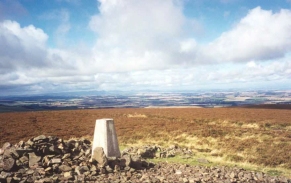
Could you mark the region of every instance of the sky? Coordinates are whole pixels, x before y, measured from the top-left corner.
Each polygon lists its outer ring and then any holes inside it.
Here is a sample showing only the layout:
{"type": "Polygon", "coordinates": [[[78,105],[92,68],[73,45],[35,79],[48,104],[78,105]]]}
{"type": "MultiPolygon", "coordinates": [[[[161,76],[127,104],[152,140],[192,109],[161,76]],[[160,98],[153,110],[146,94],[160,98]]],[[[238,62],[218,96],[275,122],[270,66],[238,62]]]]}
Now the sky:
{"type": "Polygon", "coordinates": [[[61,92],[113,90],[128,91],[145,91],[149,90],[170,91],[178,91],[185,90],[189,91],[218,89],[223,90],[234,89],[241,90],[268,89],[272,90],[291,89],[291,0],[0,0],[0,95],[40,94],[61,92]]]}

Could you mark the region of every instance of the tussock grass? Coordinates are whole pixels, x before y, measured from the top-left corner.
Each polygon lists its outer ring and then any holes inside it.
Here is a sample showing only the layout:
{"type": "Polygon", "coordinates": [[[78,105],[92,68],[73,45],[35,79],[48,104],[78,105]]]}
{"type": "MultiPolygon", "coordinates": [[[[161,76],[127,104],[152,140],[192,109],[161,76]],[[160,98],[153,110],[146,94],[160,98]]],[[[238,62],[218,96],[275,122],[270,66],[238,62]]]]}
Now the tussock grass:
{"type": "Polygon", "coordinates": [[[127,114],[127,117],[130,118],[146,118],[148,117],[144,114],[141,114],[136,113],[132,114],[127,114]]]}
{"type": "Polygon", "coordinates": [[[194,155],[190,158],[186,159],[179,155],[175,157],[160,159],[155,159],[150,161],[157,162],[180,163],[184,163],[192,165],[215,166],[227,166],[234,167],[234,166],[243,168],[247,170],[257,171],[261,171],[269,174],[270,175],[283,175],[291,178],[291,169],[286,167],[287,164],[281,164],[277,166],[273,166],[274,162],[270,162],[266,160],[273,157],[266,157],[267,159],[260,157],[263,153],[258,155],[258,150],[254,147],[244,148],[251,143],[259,143],[256,136],[245,137],[240,140],[236,139],[231,142],[230,145],[223,146],[219,146],[216,144],[220,144],[217,139],[210,137],[200,138],[193,136],[189,136],[186,134],[182,134],[175,137],[171,137],[167,134],[165,139],[154,139],[148,138],[144,140],[141,139],[122,145],[123,147],[134,146],[141,146],[150,144],[153,145],[159,145],[165,147],[175,144],[183,148],[184,147],[191,149],[194,155]],[[196,159],[202,158],[207,160],[210,162],[208,164],[200,163],[196,159]],[[260,158],[256,161],[253,161],[258,158],[260,158]],[[263,163],[256,163],[260,161],[263,163]]]}

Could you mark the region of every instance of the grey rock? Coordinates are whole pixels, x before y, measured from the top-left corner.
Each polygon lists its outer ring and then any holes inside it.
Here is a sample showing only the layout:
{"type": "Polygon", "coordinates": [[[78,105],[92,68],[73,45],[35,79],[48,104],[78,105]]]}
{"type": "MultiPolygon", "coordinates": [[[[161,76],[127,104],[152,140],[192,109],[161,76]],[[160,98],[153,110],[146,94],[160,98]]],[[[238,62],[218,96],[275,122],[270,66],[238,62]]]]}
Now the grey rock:
{"type": "Polygon", "coordinates": [[[63,160],[69,158],[70,158],[71,154],[69,153],[65,154],[64,155],[62,158],[63,160]]]}
{"type": "Polygon", "coordinates": [[[113,170],[110,166],[106,165],[108,166],[105,166],[105,168],[108,173],[112,173],[113,171],[113,170]]]}
{"type": "Polygon", "coordinates": [[[5,152],[5,150],[10,148],[12,145],[8,142],[7,142],[3,144],[2,148],[5,152]]]}
{"type": "Polygon", "coordinates": [[[245,172],[244,177],[249,180],[253,180],[253,177],[251,173],[246,173],[245,172]]]}
{"type": "Polygon", "coordinates": [[[67,172],[72,170],[73,169],[69,166],[65,165],[60,165],[59,167],[59,171],[60,170],[63,172],[67,172]]]}
{"type": "Polygon", "coordinates": [[[160,158],[166,158],[167,152],[165,151],[163,152],[157,152],[155,153],[155,157],[160,158]]]}
{"type": "Polygon", "coordinates": [[[3,161],[4,167],[3,165],[3,170],[7,171],[11,171],[13,168],[15,164],[15,160],[12,158],[5,158],[3,161]]]}
{"type": "Polygon", "coordinates": [[[28,163],[29,160],[27,156],[21,156],[23,157],[19,158],[19,161],[24,164],[28,163]]]}
{"type": "Polygon", "coordinates": [[[24,155],[25,154],[27,154],[33,152],[33,149],[22,149],[18,148],[15,150],[16,152],[20,157],[24,155]]]}
{"type": "Polygon", "coordinates": [[[1,179],[4,180],[12,174],[7,172],[2,171],[0,175],[0,181],[1,179]]]}
{"type": "Polygon", "coordinates": [[[50,162],[50,158],[48,156],[44,156],[42,160],[43,167],[44,166],[49,166],[50,162]]]}
{"type": "Polygon", "coordinates": [[[114,167],[114,171],[117,172],[119,172],[121,169],[119,165],[115,165],[114,167]]]}
{"type": "Polygon", "coordinates": [[[70,172],[65,172],[64,175],[65,178],[71,178],[72,177],[72,173],[70,172]]]}
{"type": "Polygon", "coordinates": [[[100,174],[105,174],[106,172],[105,168],[100,168],[100,174]]]}
{"type": "Polygon", "coordinates": [[[89,168],[87,167],[89,166],[79,166],[75,168],[75,172],[79,175],[81,175],[85,173],[86,172],[90,172],[89,168]]]}
{"type": "Polygon", "coordinates": [[[46,183],[53,183],[53,178],[50,178],[48,177],[41,180],[45,181],[43,182],[46,183]]]}
{"type": "Polygon", "coordinates": [[[129,155],[124,155],[121,160],[121,166],[123,167],[130,166],[132,161],[131,158],[131,156],[129,155]]]}
{"type": "Polygon", "coordinates": [[[47,167],[44,171],[45,171],[45,174],[51,174],[52,170],[52,168],[51,167],[47,167]]]}
{"type": "Polygon", "coordinates": [[[142,169],[142,163],[141,159],[137,156],[133,156],[132,158],[131,156],[131,162],[130,167],[135,168],[133,169],[138,169],[138,170],[142,169]]]}
{"type": "Polygon", "coordinates": [[[230,174],[230,178],[237,178],[238,177],[236,173],[235,172],[231,172],[230,174]]]}
{"type": "Polygon", "coordinates": [[[182,171],[181,170],[177,170],[176,169],[175,174],[179,174],[178,175],[182,174],[182,171]]]}
{"type": "Polygon", "coordinates": [[[44,168],[36,168],[36,173],[37,171],[39,175],[45,175],[45,173],[46,173],[44,168]]]}
{"type": "Polygon", "coordinates": [[[85,152],[85,156],[90,156],[91,154],[91,149],[87,149],[85,152]]]}
{"type": "Polygon", "coordinates": [[[4,164],[3,160],[0,160],[0,172],[3,171],[4,165],[4,164]]]}
{"type": "Polygon", "coordinates": [[[35,180],[34,183],[44,183],[44,180],[40,179],[42,180],[35,180]]]}
{"type": "Polygon", "coordinates": [[[85,175],[77,175],[76,177],[75,175],[75,180],[79,182],[83,182],[85,178],[85,175]]]}
{"type": "Polygon", "coordinates": [[[48,149],[51,154],[62,154],[62,150],[57,147],[58,146],[52,145],[48,148],[48,149]]]}
{"type": "Polygon", "coordinates": [[[0,148],[0,154],[1,156],[4,152],[4,149],[0,148]]]}
{"type": "Polygon", "coordinates": [[[32,141],[41,141],[48,140],[48,139],[45,135],[41,135],[32,139],[34,140],[32,141]]]}
{"type": "Polygon", "coordinates": [[[171,146],[170,144],[169,149],[174,149],[178,148],[178,146],[174,144],[172,145],[171,146]]]}
{"type": "Polygon", "coordinates": [[[35,143],[31,140],[33,139],[30,139],[25,143],[29,146],[33,146],[34,144],[35,143]]]}
{"type": "Polygon", "coordinates": [[[129,171],[131,169],[129,168],[131,167],[128,166],[124,167],[125,172],[126,171],[129,171]]]}
{"type": "Polygon", "coordinates": [[[15,147],[12,147],[5,149],[3,156],[9,158],[18,158],[19,156],[20,155],[16,152],[16,148],[15,147]]]}
{"type": "Polygon", "coordinates": [[[54,158],[50,160],[50,164],[59,164],[63,161],[59,158],[54,158]]]}
{"type": "Polygon", "coordinates": [[[166,158],[175,157],[175,153],[173,152],[168,151],[166,154],[166,158]]]}
{"type": "Polygon", "coordinates": [[[26,171],[26,174],[30,175],[34,173],[35,171],[31,169],[30,169],[26,171]]]}
{"type": "Polygon", "coordinates": [[[30,153],[29,154],[29,167],[33,167],[34,165],[38,164],[38,163],[41,159],[41,157],[40,156],[36,156],[34,152],[30,153]]]}
{"type": "Polygon", "coordinates": [[[19,177],[13,177],[12,182],[20,182],[21,180],[21,178],[19,177]]]}
{"type": "Polygon", "coordinates": [[[92,158],[93,159],[97,161],[98,162],[98,166],[100,167],[104,167],[106,166],[108,161],[107,162],[107,158],[104,152],[102,147],[96,147],[94,150],[94,152],[92,158]]]}
{"type": "Polygon", "coordinates": [[[90,171],[93,172],[97,171],[97,167],[94,165],[93,164],[90,168],[90,171]]]}
{"type": "Polygon", "coordinates": [[[12,177],[7,177],[6,180],[7,183],[11,183],[12,181],[12,177]]]}

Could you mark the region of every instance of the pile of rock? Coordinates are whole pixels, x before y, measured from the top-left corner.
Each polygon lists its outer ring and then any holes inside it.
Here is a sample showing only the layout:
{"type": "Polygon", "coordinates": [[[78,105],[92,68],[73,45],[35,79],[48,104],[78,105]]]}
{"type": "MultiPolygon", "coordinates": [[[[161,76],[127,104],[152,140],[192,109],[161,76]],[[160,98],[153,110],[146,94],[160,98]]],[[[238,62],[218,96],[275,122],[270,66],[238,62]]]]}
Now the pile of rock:
{"type": "Polygon", "coordinates": [[[60,138],[42,135],[31,139],[26,142],[22,141],[14,145],[6,142],[0,150],[0,183],[11,182],[34,182],[38,183],[53,182],[88,182],[125,183],[129,182],[133,183],[137,182],[144,183],[170,183],[175,182],[188,183],[211,182],[227,182],[231,183],[240,182],[269,182],[274,183],[278,182],[287,183],[291,181],[285,177],[273,177],[260,172],[247,171],[241,168],[219,167],[191,166],[183,164],[177,164],[159,163],[155,165],[147,162],[144,158],[164,158],[174,156],[178,154],[184,156],[192,156],[192,151],[186,148],[181,148],[173,145],[167,148],[163,148],[158,146],[153,146],[131,147],[123,151],[121,158],[107,158],[104,153],[102,148],[95,148],[94,157],[91,157],[91,142],[85,139],[71,140],[65,141],[60,138]]]}
{"type": "Polygon", "coordinates": [[[152,167],[154,165],[149,163],[137,156],[123,154],[125,155],[120,158],[113,158],[109,159],[105,156],[102,148],[97,149],[98,153],[97,157],[91,160],[91,141],[84,139],[65,141],[56,137],[40,135],[40,136],[31,139],[26,142],[22,141],[14,145],[6,142],[1,149],[0,147],[0,182],[45,182],[74,181],[93,181],[97,180],[104,175],[120,172],[125,173],[152,167]]]}
{"type": "Polygon", "coordinates": [[[247,171],[243,169],[234,167],[233,168],[227,167],[215,167],[193,166],[186,165],[181,164],[177,164],[159,163],[154,168],[147,170],[143,170],[141,175],[137,173],[134,177],[131,178],[132,182],[150,182],[171,183],[175,182],[180,183],[204,183],[208,182],[213,183],[243,183],[247,182],[256,183],[287,183],[291,182],[291,180],[284,177],[273,177],[268,175],[264,173],[259,172],[247,171]]]}
{"type": "Polygon", "coordinates": [[[179,155],[185,158],[190,158],[193,154],[193,152],[189,149],[186,147],[187,148],[182,148],[176,145],[172,145],[166,148],[164,147],[153,145],[144,145],[146,146],[134,147],[130,147],[122,151],[124,152],[121,153],[126,154],[137,155],[143,158],[166,158],[173,157],[177,155],[179,155]]]}

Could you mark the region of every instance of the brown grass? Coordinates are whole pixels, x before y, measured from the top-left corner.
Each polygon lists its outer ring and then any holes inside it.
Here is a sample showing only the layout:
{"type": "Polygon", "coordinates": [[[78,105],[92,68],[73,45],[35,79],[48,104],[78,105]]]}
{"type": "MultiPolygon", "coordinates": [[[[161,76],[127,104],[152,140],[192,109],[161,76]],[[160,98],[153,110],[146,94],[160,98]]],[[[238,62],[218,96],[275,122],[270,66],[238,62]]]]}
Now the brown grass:
{"type": "Polygon", "coordinates": [[[56,136],[67,139],[73,137],[93,136],[95,120],[102,118],[113,118],[115,122],[118,137],[120,144],[153,143],[164,145],[168,145],[174,143],[191,148],[195,153],[208,157],[213,161],[238,162],[271,167],[280,167],[291,170],[291,110],[232,108],[186,108],[130,109],[126,109],[109,109],[87,110],[55,111],[4,113],[0,113],[0,146],[7,141],[14,143],[23,140],[42,134],[56,136]]]}

